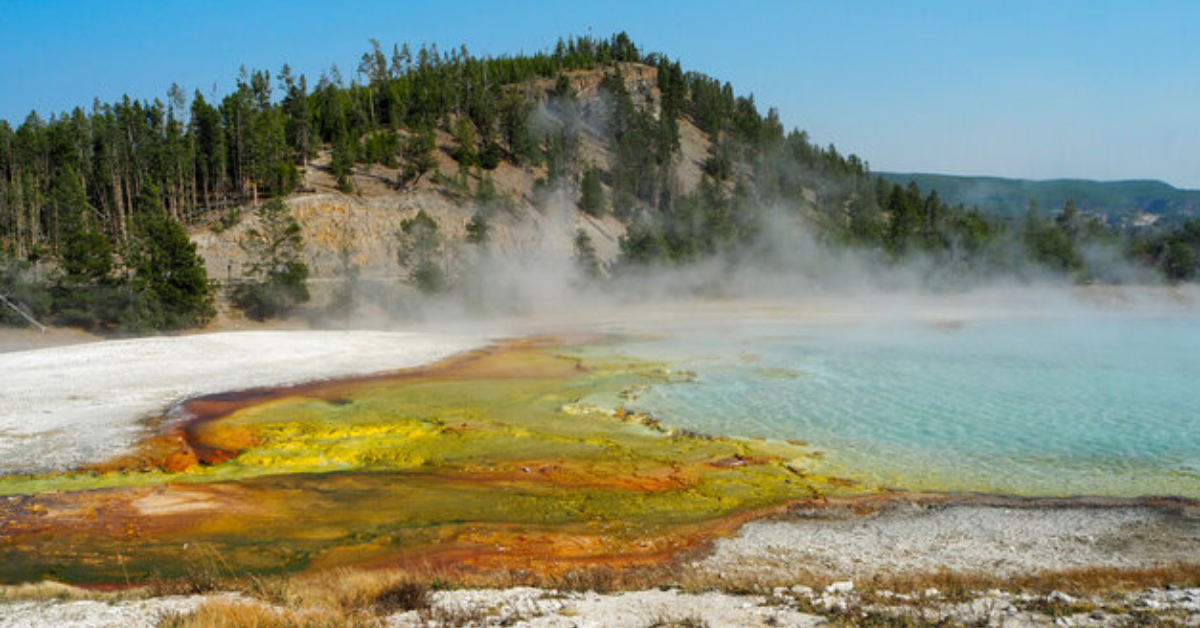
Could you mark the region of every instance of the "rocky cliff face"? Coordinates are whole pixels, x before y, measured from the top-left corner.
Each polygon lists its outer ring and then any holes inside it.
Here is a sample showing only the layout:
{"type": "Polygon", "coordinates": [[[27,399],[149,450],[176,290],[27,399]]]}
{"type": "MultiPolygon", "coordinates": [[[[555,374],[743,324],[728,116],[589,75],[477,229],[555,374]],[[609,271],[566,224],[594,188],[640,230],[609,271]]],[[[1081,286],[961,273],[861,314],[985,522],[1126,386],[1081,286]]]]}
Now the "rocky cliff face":
{"type": "MultiPolygon", "coordinates": [[[[423,210],[438,222],[444,242],[449,265],[457,264],[474,245],[466,243],[466,226],[474,214],[474,206],[429,190],[364,197],[329,192],[296,196],[288,200],[288,205],[302,227],[305,241],[305,257],[314,279],[329,279],[339,276],[344,249],[363,278],[398,278],[406,274],[397,259],[398,237],[403,222],[423,210]]],[[[506,257],[533,254],[548,248],[570,256],[577,228],[589,234],[602,260],[609,263],[618,255],[618,238],[625,232],[625,226],[613,217],[594,218],[578,211],[568,199],[541,211],[525,207],[512,211],[499,211],[491,217],[490,249],[506,257]]],[[[219,233],[208,230],[193,235],[211,278],[222,282],[242,279],[248,271],[249,261],[240,245],[249,230],[258,224],[257,216],[252,211],[239,225],[219,233]]]]}
{"type": "MultiPolygon", "coordinates": [[[[355,194],[340,193],[330,170],[330,153],[324,152],[305,169],[301,192],[286,199],[303,230],[306,260],[316,281],[339,277],[344,250],[364,279],[400,279],[408,273],[397,261],[398,236],[402,223],[423,210],[437,221],[445,244],[448,267],[460,265],[475,245],[466,243],[466,226],[479,207],[469,193],[436,182],[428,174],[415,186],[400,188],[401,170],[377,165],[356,165],[352,178],[355,194]]],[[[530,257],[553,251],[557,260],[571,257],[576,230],[582,229],[591,239],[602,262],[609,264],[619,255],[619,239],[625,232],[625,224],[610,215],[596,218],[579,211],[577,183],[552,193],[548,202],[535,205],[536,181],[545,175],[544,168],[520,167],[505,161],[488,174],[508,207],[490,212],[491,250],[504,257],[530,257]]],[[[250,266],[240,244],[258,221],[255,207],[246,207],[241,222],[221,231],[208,226],[192,231],[211,279],[224,283],[244,278],[250,266]]],[[[582,167],[593,165],[607,168],[612,162],[601,113],[605,98],[599,87],[604,75],[598,71],[570,73],[569,77],[580,101],[584,122],[579,160],[582,167]]],[[[698,185],[709,144],[707,136],[687,120],[680,120],[681,150],[677,157],[674,186],[680,195],[698,185]]],[[[626,63],[622,68],[629,91],[637,104],[657,113],[659,102],[655,67],[626,63]]],[[[438,131],[437,167],[446,181],[460,177],[459,165],[451,156],[455,143],[450,134],[438,131]]],[[[527,88],[545,94],[554,86],[550,80],[532,82],[527,88]]],[[[478,183],[474,170],[468,170],[466,179],[472,190],[478,183]]]]}

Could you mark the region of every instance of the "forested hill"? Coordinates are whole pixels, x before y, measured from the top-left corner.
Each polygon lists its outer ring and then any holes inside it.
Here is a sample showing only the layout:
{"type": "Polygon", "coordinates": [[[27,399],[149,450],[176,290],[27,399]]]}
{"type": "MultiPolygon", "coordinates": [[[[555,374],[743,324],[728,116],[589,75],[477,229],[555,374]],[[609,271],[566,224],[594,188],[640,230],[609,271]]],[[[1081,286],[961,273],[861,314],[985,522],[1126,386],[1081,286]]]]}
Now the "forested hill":
{"type": "MultiPolygon", "coordinates": [[[[1196,274],[1200,221],[1175,230],[1119,235],[1069,202],[1026,213],[1018,220],[990,215],[909,182],[893,183],[871,173],[864,159],[813,144],[802,129],[786,129],[774,108],[761,112],[752,95],[738,94],[728,82],[684,69],[679,60],[642,50],[623,33],[606,39],[570,38],[536,54],[483,57],[458,49],[372,43],[350,77],[333,66],[314,81],[283,66],[279,71],[243,70],[228,94],[207,96],[171,85],[161,100],[130,99],[0,123],[0,296],[0,323],[24,324],[13,308],[50,322],[106,331],[137,331],[201,326],[226,302],[257,319],[309,311],[310,285],[334,286],[325,307],[345,312],[362,297],[363,260],[382,263],[374,277],[404,297],[479,289],[474,277],[523,245],[529,230],[565,229],[580,280],[615,287],[650,266],[675,268],[718,255],[732,264],[779,263],[804,247],[857,249],[866,261],[888,266],[919,259],[928,280],[964,283],[980,277],[1057,275],[1079,281],[1106,281],[1112,264],[1095,264],[1096,250],[1159,270],[1175,281],[1196,274]]],[[[820,273],[821,264],[791,271],[820,273]]]]}
{"type": "MultiPolygon", "coordinates": [[[[466,247],[488,248],[496,222],[536,224],[549,205],[567,203],[620,240],[620,264],[599,254],[586,229],[574,234],[574,249],[587,275],[602,282],[616,269],[663,262],[682,263],[735,247],[755,236],[759,209],[768,205],[791,207],[793,213],[835,229],[879,223],[878,188],[859,159],[810,144],[804,132],[785,130],[775,111],[760,112],[751,96],[737,95],[728,83],[683,70],[678,60],[642,50],[620,33],[608,39],[572,38],[536,54],[480,58],[463,49],[371,45],[351,79],[333,67],[314,81],[290,71],[242,70],[232,91],[216,99],[171,86],[164,100],[122,100],[45,116],[33,112],[21,123],[0,122],[0,289],[30,310],[55,322],[105,329],[171,328],[202,324],[213,314],[213,296],[229,296],[257,317],[286,314],[306,299],[310,268],[297,202],[320,190],[405,210],[402,222],[343,239],[350,247],[387,237],[397,274],[425,292],[447,291],[464,279],[462,265],[450,260],[466,247]],[[248,257],[238,272],[218,278],[181,234],[186,227],[194,240],[243,227],[247,216],[254,219],[234,239],[248,257]],[[465,227],[452,229],[431,207],[449,204],[473,212],[465,227]],[[237,285],[218,293],[206,289],[215,278],[237,285]],[[684,156],[686,143],[702,154],[684,156]]],[[[354,250],[339,258],[347,277],[355,272],[354,250]]],[[[346,235],[357,225],[342,223],[346,235]]]]}
{"type": "Polygon", "coordinates": [[[1103,216],[1113,225],[1130,225],[1160,220],[1180,221],[1200,215],[1200,190],[1178,189],[1162,181],[1152,180],[1101,181],[1074,179],[1034,180],[978,176],[961,176],[921,173],[878,172],[878,175],[891,182],[903,185],[913,181],[924,190],[936,190],[943,199],[952,204],[975,206],[986,212],[1007,216],[1022,216],[1027,210],[1031,199],[1044,208],[1063,207],[1070,199],[1083,213],[1103,216]]]}

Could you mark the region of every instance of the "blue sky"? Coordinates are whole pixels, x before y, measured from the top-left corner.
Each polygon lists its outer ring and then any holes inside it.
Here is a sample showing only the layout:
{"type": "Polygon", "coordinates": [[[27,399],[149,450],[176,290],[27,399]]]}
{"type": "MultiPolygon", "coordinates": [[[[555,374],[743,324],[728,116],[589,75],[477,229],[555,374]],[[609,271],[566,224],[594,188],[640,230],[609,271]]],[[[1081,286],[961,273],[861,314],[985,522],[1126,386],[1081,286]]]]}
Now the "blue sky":
{"type": "Polygon", "coordinates": [[[441,1],[407,2],[242,0],[238,1],[0,0],[0,117],[19,123],[32,108],[44,114],[128,94],[136,98],[163,97],[171,82],[204,92],[228,90],[240,65],[276,71],[284,62],[313,77],[335,62],[350,77],[368,40],[465,45],[473,52],[496,54],[546,49],[560,36],[589,33],[604,36],[623,29],[645,48],[682,59],[684,66],[731,82],[739,93],[753,93],[760,107],[777,106],[786,125],[806,129],[815,140],[864,157],[874,169],[1029,177],[1160,178],[1180,186],[1200,188],[1200,39],[1200,2],[1031,1],[767,1],[730,3],[657,1],[527,2],[441,1]]]}

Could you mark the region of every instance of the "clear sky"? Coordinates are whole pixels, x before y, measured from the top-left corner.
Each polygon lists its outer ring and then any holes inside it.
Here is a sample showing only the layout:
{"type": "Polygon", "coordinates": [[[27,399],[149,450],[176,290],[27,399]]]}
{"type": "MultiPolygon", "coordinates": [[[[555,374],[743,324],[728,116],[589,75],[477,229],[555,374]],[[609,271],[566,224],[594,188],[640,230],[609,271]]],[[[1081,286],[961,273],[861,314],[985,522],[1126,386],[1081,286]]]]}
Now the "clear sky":
{"type": "Polygon", "coordinates": [[[240,66],[277,70],[284,62],[314,78],[335,62],[349,78],[369,40],[466,46],[474,53],[498,54],[545,49],[560,36],[590,33],[601,37],[625,29],[643,48],[681,58],[684,67],[730,81],[739,93],[753,93],[760,107],[776,106],[787,126],[807,130],[815,141],[859,154],[876,169],[1045,178],[1159,178],[1183,187],[1200,187],[1200,2],[1076,0],[810,1],[701,2],[597,0],[588,2],[352,1],[0,0],[0,116],[18,124],[34,108],[44,115],[128,94],[136,98],[164,98],[170,83],[225,94],[240,66]]]}

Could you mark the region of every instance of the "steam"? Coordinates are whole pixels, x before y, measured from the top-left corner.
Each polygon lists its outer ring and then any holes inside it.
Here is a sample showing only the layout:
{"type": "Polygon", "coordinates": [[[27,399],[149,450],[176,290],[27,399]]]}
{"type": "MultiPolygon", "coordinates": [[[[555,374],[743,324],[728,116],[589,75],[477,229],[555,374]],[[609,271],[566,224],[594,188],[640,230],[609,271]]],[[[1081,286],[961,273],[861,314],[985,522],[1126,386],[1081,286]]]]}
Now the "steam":
{"type": "MultiPolygon", "coordinates": [[[[1167,288],[1154,270],[1127,261],[1117,244],[1081,243],[1081,251],[1093,280],[1108,287],[1079,287],[1074,278],[1032,263],[1014,228],[983,251],[968,251],[962,243],[952,242],[946,255],[910,254],[898,262],[882,250],[855,248],[832,240],[808,207],[768,206],[752,210],[758,227],[755,238],[698,260],[643,266],[623,265],[611,235],[577,208],[575,191],[558,187],[537,210],[466,208],[467,214],[489,215],[494,233],[489,245],[470,244],[449,225],[443,224],[443,265],[450,282],[446,291],[428,295],[394,278],[357,278],[358,292],[351,307],[334,308],[344,316],[317,319],[318,326],[367,327],[427,325],[442,328],[481,324],[495,329],[540,320],[553,324],[617,317],[633,308],[683,309],[714,301],[776,301],[801,306],[839,302],[849,309],[883,314],[922,310],[920,303],[979,303],[979,308],[1000,311],[1143,306],[1189,308],[1195,300],[1190,289],[1167,288]],[[603,279],[592,278],[575,259],[574,237],[580,230],[607,249],[601,257],[607,269],[603,279]]],[[[610,95],[601,90],[576,100],[543,102],[531,112],[530,124],[544,137],[572,125],[584,136],[602,139],[612,105],[610,95]]],[[[768,165],[791,180],[841,186],[791,159],[768,165]]],[[[820,189],[815,192],[841,198],[848,190],[820,189]]],[[[590,164],[572,161],[578,169],[590,164]]]]}
{"type": "MultiPolygon", "coordinates": [[[[534,329],[587,328],[602,321],[617,322],[632,311],[684,312],[716,302],[783,303],[800,312],[826,311],[854,317],[934,318],[973,317],[1025,313],[1056,315],[1115,309],[1190,312],[1199,295],[1192,290],[1160,286],[1154,273],[1125,262],[1114,247],[1093,246],[1084,250],[1089,263],[1105,281],[1123,285],[1078,286],[1067,276],[1025,266],[1016,274],[990,275],[971,266],[966,255],[953,253],[941,261],[918,255],[898,264],[881,251],[856,249],[822,241],[820,232],[792,208],[776,207],[761,210],[759,237],[746,245],[686,264],[623,268],[617,260],[608,260],[610,276],[596,281],[576,263],[573,239],[580,228],[597,240],[605,236],[574,206],[574,195],[559,189],[541,211],[493,214],[494,238],[488,246],[468,244],[452,234],[447,237],[444,254],[451,285],[444,293],[424,294],[392,277],[385,280],[358,279],[359,293],[347,317],[318,319],[316,325],[349,328],[406,326],[464,330],[480,328],[524,333],[534,329]]],[[[991,254],[1023,256],[1018,243],[991,254]]]]}

